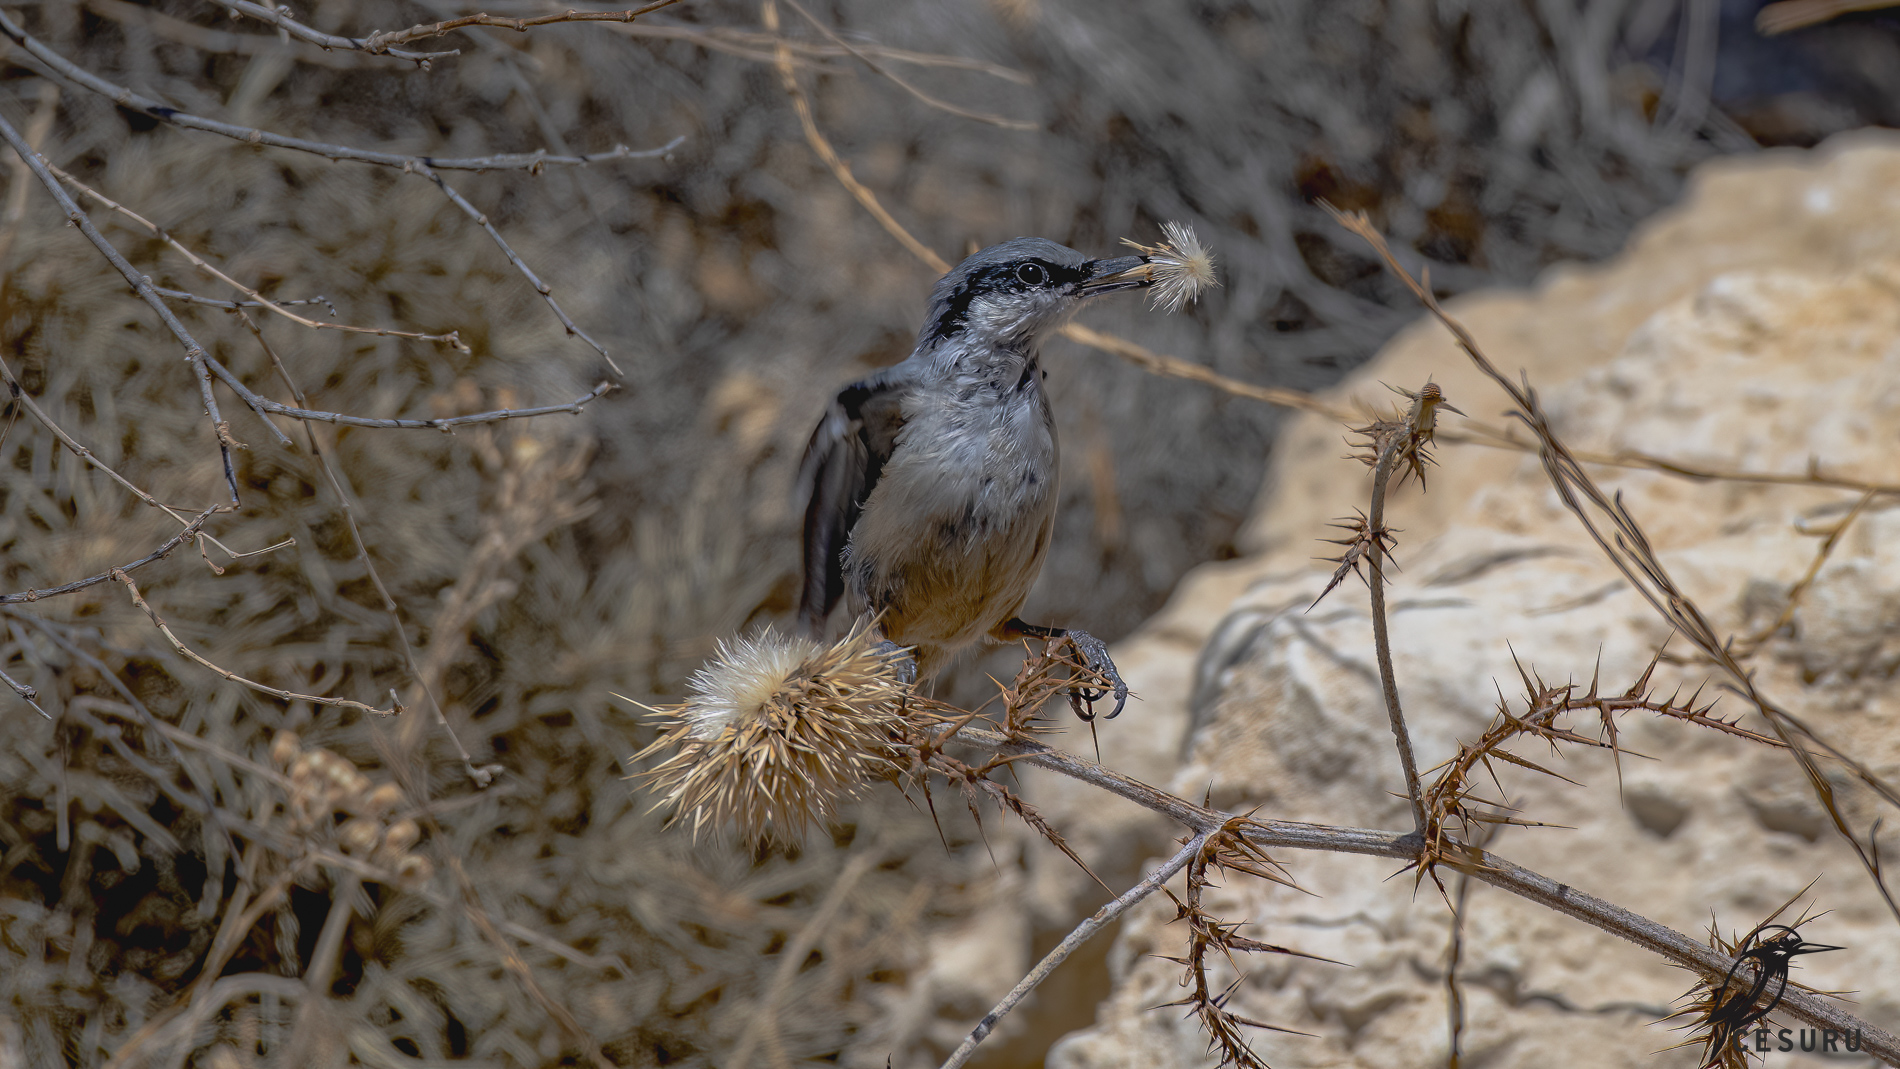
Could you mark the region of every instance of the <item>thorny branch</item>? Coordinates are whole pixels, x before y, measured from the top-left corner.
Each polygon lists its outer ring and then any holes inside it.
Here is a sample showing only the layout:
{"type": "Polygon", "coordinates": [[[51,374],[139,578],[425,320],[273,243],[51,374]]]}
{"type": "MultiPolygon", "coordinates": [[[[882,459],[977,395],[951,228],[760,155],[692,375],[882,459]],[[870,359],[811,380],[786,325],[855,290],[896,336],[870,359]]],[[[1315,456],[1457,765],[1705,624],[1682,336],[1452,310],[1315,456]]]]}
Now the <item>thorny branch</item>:
{"type": "Polygon", "coordinates": [[[1445,403],[1440,387],[1428,381],[1412,399],[1412,404],[1402,419],[1376,423],[1360,431],[1371,436],[1373,477],[1369,514],[1365,522],[1364,559],[1366,563],[1376,654],[1384,701],[1411,801],[1416,832],[1423,836],[1427,826],[1427,814],[1409,734],[1403,715],[1392,660],[1385,595],[1384,566],[1389,536],[1384,520],[1388,483],[1393,472],[1401,463],[1424,484],[1424,466],[1430,459],[1424,448],[1431,442],[1438,407],[1458,411],[1445,403]]]}
{"type": "Polygon", "coordinates": [[[1518,665],[1525,693],[1525,711],[1514,714],[1509,700],[1500,695],[1497,714],[1479,741],[1462,745],[1454,756],[1430,771],[1440,773],[1426,792],[1426,848],[1416,873],[1420,882],[1428,874],[1437,882],[1436,866],[1483,844],[1491,831],[1502,825],[1544,826],[1507,815],[1512,809],[1503,799],[1487,800],[1475,796],[1477,773],[1482,769],[1503,794],[1495,763],[1503,763],[1574,782],[1505,748],[1521,737],[1540,739],[1555,749],[1566,743],[1611,750],[1619,758],[1617,715],[1637,710],[1688,723],[1769,747],[1783,747],[1779,740],[1744,729],[1736,723],[1709,714],[1714,703],[1699,704],[1700,691],[1681,701],[1679,693],[1659,700],[1650,696],[1651,678],[1663,655],[1660,649],[1642,673],[1623,693],[1602,695],[1598,678],[1593,677],[1587,690],[1580,691],[1576,684],[1548,685],[1518,665]],[[1560,724],[1569,713],[1596,712],[1602,736],[1593,738],[1560,724]],[[1455,821],[1463,834],[1462,842],[1448,831],[1455,821]]]}
{"type": "Polygon", "coordinates": [[[1333,212],[1340,225],[1367,241],[1428,311],[1446,328],[1478,369],[1506,392],[1516,407],[1512,414],[1535,436],[1546,475],[1566,508],[1576,517],[1607,558],[1664,620],[1725,674],[1728,687],[1748,701],[1771,725],[1777,738],[1788,747],[1837,831],[1850,845],[1896,920],[1900,922],[1900,903],[1886,884],[1873,845],[1863,842],[1850,827],[1835,798],[1833,785],[1819,766],[1814,749],[1835,759],[1880,798],[1900,809],[1900,792],[1865,764],[1826,740],[1800,719],[1757,689],[1753,675],[1741,666],[1731,643],[1719,635],[1694,600],[1675,583],[1639,524],[1618,497],[1606,494],[1589,475],[1580,459],[1558,438],[1527,377],[1521,384],[1502,374],[1487,358],[1467,329],[1443,310],[1432,291],[1403,268],[1366,215],[1333,212]]]}
{"type": "MultiPolygon", "coordinates": [[[[1730,971],[1734,960],[1685,935],[1631,911],[1517,865],[1487,850],[1471,849],[1464,857],[1447,860],[1454,868],[1484,882],[1615,935],[1705,977],[1720,978],[1730,971]]],[[[957,733],[956,740],[977,745],[1098,787],[1181,823],[1195,832],[1214,833],[1236,820],[1235,816],[1197,805],[1091,761],[1033,740],[1012,739],[1005,735],[966,727],[957,733]]],[[[1247,819],[1236,830],[1247,842],[1264,848],[1316,850],[1384,857],[1412,863],[1419,857],[1423,844],[1416,834],[1290,822],[1247,819]]],[[[1792,1016],[1817,1027],[1845,1032],[1861,1030],[1866,1051],[1889,1065],[1900,1066],[1900,1038],[1806,992],[1790,991],[1781,1006],[1792,1016]]],[[[1743,970],[1735,975],[1752,978],[1753,973],[1743,970]]]]}
{"type": "Polygon", "coordinates": [[[966,1064],[978,1046],[994,1029],[996,1025],[1080,946],[1136,904],[1164,887],[1170,878],[1201,855],[1208,836],[1204,833],[1191,836],[1182,849],[1127,891],[1102,907],[1079,925],[1042,959],[977,1025],[945,1062],[940,1069],[957,1069],[966,1064]]]}
{"type": "Polygon", "coordinates": [[[1176,920],[1186,920],[1190,932],[1186,956],[1166,958],[1185,968],[1179,985],[1189,989],[1189,995],[1164,1006],[1188,1006],[1208,1037],[1209,1052],[1219,1054],[1219,1065],[1247,1069],[1266,1069],[1241,1030],[1245,1027],[1302,1034],[1234,1013],[1226,1007],[1247,978],[1234,953],[1273,953],[1304,957],[1314,956],[1239,935],[1240,923],[1220,921],[1203,907],[1204,892],[1210,881],[1209,870],[1235,870],[1294,887],[1282,868],[1243,834],[1249,818],[1236,816],[1229,819],[1218,831],[1203,835],[1203,846],[1189,859],[1185,896],[1168,895],[1177,906],[1176,920]],[[1235,974],[1232,982],[1217,992],[1208,976],[1209,958],[1216,953],[1235,974]]]}

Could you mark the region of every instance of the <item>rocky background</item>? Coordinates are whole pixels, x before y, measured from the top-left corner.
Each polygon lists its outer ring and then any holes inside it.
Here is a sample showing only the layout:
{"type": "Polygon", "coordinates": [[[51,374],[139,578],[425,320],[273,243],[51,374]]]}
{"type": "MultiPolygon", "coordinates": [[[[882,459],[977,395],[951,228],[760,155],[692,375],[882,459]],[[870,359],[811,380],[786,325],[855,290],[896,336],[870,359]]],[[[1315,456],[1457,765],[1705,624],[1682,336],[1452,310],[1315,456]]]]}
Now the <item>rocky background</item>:
{"type": "MultiPolygon", "coordinates": [[[[458,336],[467,347],[258,322],[311,407],[377,417],[431,417],[570,400],[601,380],[619,387],[581,414],[440,433],[266,424],[222,391],[245,508],[207,527],[230,551],[184,549],[135,573],[144,599],[212,670],[181,656],[113,581],[58,599],[0,604],[0,670],[34,689],[49,717],[0,694],[0,1065],[229,1064],[935,1064],[1019,971],[1091,905],[1086,885],[990,812],[980,828],[955,798],[882,795],[801,848],[768,850],[668,830],[623,779],[651,731],[628,702],[672,700],[719,639],[785,616],[793,599],[797,508],[787,490],[812,419],[836,387],[905,353],[932,278],[846,194],[806,141],[754,4],[692,0],[625,24],[458,32],[431,68],[305,44],[208,2],[60,1],[7,9],[23,30],[87,71],[183,110],[331,142],[431,156],[679,145],[664,159],[448,177],[625,369],[619,377],[561,325],[476,223],[421,177],[181,131],[119,107],[10,43],[0,73],[0,112],[56,164],[274,298],[329,298],[338,322],[458,336]],[[220,669],[281,689],[412,710],[396,721],[242,688],[220,669]],[[348,841],[308,815],[333,800],[374,809],[348,841]]],[[[1330,386],[1416,317],[1408,296],[1316,204],[1366,210],[1443,294],[1528,284],[1550,264],[1607,257],[1705,161],[1893,120],[1896,33],[1878,12],[1762,38],[1746,3],[1430,4],[1408,0],[1106,8],[1079,0],[852,2],[775,8],[818,126],[900,222],[945,256],[1023,232],[1102,252],[1175,218],[1192,224],[1222,257],[1224,284],[1187,315],[1162,319],[1129,300],[1087,322],[1243,381],[1309,390],[1330,386]],[[827,30],[957,112],[920,99],[840,46],[827,30]]],[[[1188,569],[1277,547],[1288,563],[1310,555],[1311,524],[1245,526],[1273,454],[1279,412],[1062,342],[1048,353],[1065,455],[1063,518],[1034,612],[1120,637],[1162,606],[1188,569]]],[[[0,358],[38,409],[102,463],[189,516],[222,493],[216,446],[179,348],[19,166],[9,167],[0,219],[0,358]]],[[[0,420],[0,578],[7,593],[50,587],[141,558],[179,529],[79,458],[10,394],[0,420]]],[[[1170,780],[1191,694],[1211,733],[1227,714],[1219,659],[1196,682],[1193,654],[1234,598],[1202,611],[1169,610],[1123,653],[1146,702],[1102,734],[1104,756],[1156,781],[1170,780]]],[[[1100,964],[1076,961],[981,1054],[990,1066],[1034,1065],[1109,992],[1100,964]]],[[[1117,885],[1165,842],[1165,831],[1047,794],[1050,808],[1117,885]]],[[[175,306],[198,340],[255,390],[294,397],[254,334],[223,310],[175,306]]],[[[1738,244],[1796,264],[1820,218],[1761,209],[1695,237],[1708,263],[1738,244]]],[[[358,34],[469,14],[462,3],[335,0],[292,12],[328,33],[358,34]]],[[[233,297],[148,232],[88,202],[105,234],[158,285],[233,297]]],[[[1005,649],[944,682],[942,697],[978,697],[1016,662],[1005,649]]],[[[1388,765],[1371,739],[1363,762],[1314,732],[1313,760],[1371,778],[1388,765]]],[[[1209,765],[1182,789],[1237,800],[1262,786],[1209,765]]],[[[1373,823],[1381,790],[1370,778],[1325,796],[1373,823]]],[[[1842,239],[1871,235],[1872,195],[1834,208],[1842,239]]],[[[1500,653],[1487,643],[1457,689],[1472,711],[1500,653]]],[[[1313,478],[1341,491],[1336,427],[1325,438],[1313,478]]],[[[1430,362],[1467,412],[1459,360],[1430,362]]],[[[570,6],[520,2],[480,9],[535,17],[570,6]]],[[[1607,329],[1595,313],[1575,312],[1577,338],[1607,329]]],[[[1537,662],[1581,673],[1582,652],[1537,662]]]]}
{"type": "MultiPolygon", "coordinates": [[[[1860,492],[1801,483],[1811,476],[1893,485],[1900,434],[1900,313],[1892,301],[1900,220],[1886,191],[1900,178],[1900,139],[1851,135],[1811,153],[1783,153],[1701,169],[1683,205],[1648,225],[1610,265],[1551,270],[1530,294],[1470,296],[1449,305],[1500,367],[1526,372],[1571,448],[1599,455],[1664,457],[1695,470],[1792,477],[1793,486],[1605,466],[1592,473],[1631,508],[1678,582],[1724,633],[1753,637],[1773,627],[1826,535],[1852,511],[1860,492]]],[[[1225,807],[1286,819],[1403,829],[1410,820],[1378,686],[1363,588],[1352,578],[1311,609],[1331,573],[1314,540],[1364,499],[1369,479],[1341,453],[1339,424],[1304,415],[1288,426],[1240,560],[1192,572],[1171,604],[1123,647],[1146,694],[1142,726],[1186,751],[1118,738],[1104,745],[1105,758],[1225,807]]],[[[1788,754],[1706,730],[1630,712],[1620,721],[1621,769],[1604,751],[1517,749],[1577,785],[1511,768],[1482,791],[1558,828],[1504,828],[1489,847],[1519,863],[1689,933],[1745,931],[1812,883],[1807,938],[1846,949],[1802,959],[1798,979],[1824,990],[1853,990],[1854,1012],[1886,1028],[1900,1021],[1900,927],[1788,754]]],[[[1671,635],[1561,505],[1532,454],[1466,444],[1441,447],[1425,493],[1414,482],[1396,497],[1387,521],[1400,530],[1391,606],[1396,670],[1423,769],[1483,733],[1503,696],[1524,710],[1519,666],[1544,680],[1625,689],[1671,635]]],[[[1344,855],[1280,854],[1310,895],[1237,877],[1218,891],[1219,916],[1253,921],[1249,934],[1350,966],[1260,956],[1234,1002],[1236,1011],[1310,1036],[1261,1033],[1256,1050],[1273,1066],[1445,1065],[1452,910],[1389,863],[1344,855]]],[[[1694,1050],[1647,1057],[1681,1038],[1659,1022],[1689,985],[1686,974],[1606,934],[1475,883],[1465,901],[1461,964],[1466,1065],[1697,1065],[1694,1050]]],[[[1900,711],[1890,683],[1900,664],[1900,515],[1887,495],[1872,497],[1795,602],[1791,619],[1747,658],[1759,686],[1887,780],[1900,773],[1900,711]]],[[[1176,1013],[1148,1009],[1177,997],[1182,932],[1166,902],[1132,915],[1108,960],[1116,986],[1093,1027],[1062,1039],[1049,1064],[1070,1067],[1205,1065],[1206,1039],[1176,1013]]],[[[1505,401],[1435,324],[1419,323],[1329,397],[1384,406],[1382,383],[1439,382],[1452,402],[1486,424],[1505,401]]],[[[1168,831],[1143,812],[1105,821],[1077,786],[1036,783],[1070,821],[1098,826],[1096,843],[1140,838],[1157,854],[1168,831]]],[[[1678,657],[1657,669],[1660,695],[1704,684],[1708,667],[1678,657]]],[[[1840,776],[1843,812],[1863,837],[1880,808],[1840,776]]],[[[1715,707],[1732,718],[1747,711],[1731,694],[1715,707]]]]}

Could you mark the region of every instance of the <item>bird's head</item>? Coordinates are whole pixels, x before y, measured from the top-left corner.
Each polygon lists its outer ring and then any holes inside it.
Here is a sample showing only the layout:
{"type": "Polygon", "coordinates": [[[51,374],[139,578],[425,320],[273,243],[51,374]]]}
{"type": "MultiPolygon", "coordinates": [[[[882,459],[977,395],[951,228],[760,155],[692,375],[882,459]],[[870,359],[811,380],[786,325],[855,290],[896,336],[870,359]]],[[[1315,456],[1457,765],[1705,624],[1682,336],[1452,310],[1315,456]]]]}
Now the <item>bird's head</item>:
{"type": "Polygon", "coordinates": [[[936,284],[920,341],[920,349],[952,341],[980,346],[1023,347],[1060,325],[1091,296],[1151,285],[1148,274],[1136,271],[1149,262],[1143,255],[1094,260],[1075,250],[1046,239],[1022,236],[973,253],[936,284]]]}

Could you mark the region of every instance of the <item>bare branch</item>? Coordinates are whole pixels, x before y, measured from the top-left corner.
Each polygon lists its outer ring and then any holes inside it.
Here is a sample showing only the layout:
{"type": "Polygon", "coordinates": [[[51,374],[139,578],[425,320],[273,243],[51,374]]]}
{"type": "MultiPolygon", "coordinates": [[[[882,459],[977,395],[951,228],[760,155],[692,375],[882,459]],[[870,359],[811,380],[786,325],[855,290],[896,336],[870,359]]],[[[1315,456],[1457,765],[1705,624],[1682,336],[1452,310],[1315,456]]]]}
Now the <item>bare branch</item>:
{"type": "MultiPolygon", "coordinates": [[[[205,365],[207,354],[163,302],[148,279],[137,271],[97,229],[83,210],[74,202],[47,168],[44,160],[4,117],[0,117],[0,133],[58,202],[64,214],[120,273],[185,348],[185,355],[199,381],[201,399],[212,424],[223,462],[224,474],[233,504],[239,503],[239,492],[231,452],[234,443],[212,392],[210,376],[205,365]]],[[[0,23],[7,20],[0,11],[0,23]]]]}
{"type": "Polygon", "coordinates": [[[526,18],[513,18],[476,14],[430,24],[420,24],[404,30],[376,33],[362,41],[363,50],[373,52],[388,52],[393,45],[402,44],[476,26],[502,28],[523,32],[533,27],[570,22],[598,22],[627,23],[642,15],[673,5],[680,0],[657,0],[642,7],[616,12],[582,12],[571,10],[564,13],[526,18]]]}
{"type": "Polygon", "coordinates": [[[458,427],[559,413],[579,414],[584,406],[616,388],[614,384],[603,381],[581,396],[567,403],[520,409],[501,409],[461,416],[425,419],[381,419],[289,406],[257,394],[221,363],[212,358],[206,358],[211,372],[257,412],[295,419],[336,425],[386,429],[431,429],[448,433],[458,427]]]}
{"type": "Polygon", "coordinates": [[[50,721],[54,717],[38,704],[38,692],[32,686],[20,683],[4,672],[0,670],[0,682],[4,684],[43,717],[50,721]]]}
{"type": "Polygon", "coordinates": [[[459,50],[436,52],[416,52],[394,48],[373,49],[366,46],[364,39],[344,37],[321,32],[295,20],[275,8],[242,0],[210,0],[229,11],[234,18],[241,15],[272,24],[296,38],[318,46],[326,51],[337,49],[366,52],[414,62],[427,70],[431,60],[460,55],[459,50]]]}
{"type": "MultiPolygon", "coordinates": [[[[205,297],[185,291],[155,286],[155,291],[167,299],[230,311],[251,307],[262,308],[314,305],[323,305],[332,317],[338,315],[334,304],[321,294],[313,298],[270,301],[264,299],[233,301],[205,297]]],[[[315,326],[329,326],[319,322],[315,326]]]]}
{"type": "MultiPolygon", "coordinates": [[[[90,11],[119,23],[137,27],[160,37],[201,51],[246,56],[282,53],[282,42],[274,35],[233,32],[200,25],[124,0],[81,0],[90,11]]],[[[335,69],[361,69],[375,63],[373,58],[323,51],[299,51],[293,57],[299,62],[335,69]]]]}
{"type": "Polygon", "coordinates": [[[426,166],[417,166],[416,171],[429,179],[459,208],[479,225],[500,248],[510,262],[523,275],[560,321],[569,336],[579,337],[597,351],[616,375],[624,373],[612,358],[607,349],[592,337],[578,328],[553,297],[551,288],[526,265],[503,238],[487,217],[452,188],[433,170],[426,166]]]}
{"type": "Polygon", "coordinates": [[[56,74],[85,89],[110,99],[118,106],[179,128],[211,133],[253,145],[266,145],[311,153],[333,160],[348,160],[414,171],[417,167],[450,170],[528,170],[536,174],[546,166],[580,166],[616,160],[664,157],[685,140],[682,136],[659,148],[637,151],[621,145],[607,152],[575,155],[553,155],[543,152],[492,155],[484,157],[447,158],[380,152],[299,138],[193,115],[95,75],[62,56],[31,35],[4,12],[0,10],[0,31],[56,74]]]}
{"type": "MultiPolygon", "coordinates": [[[[493,765],[477,766],[449,722],[409,639],[398,605],[376,566],[358,524],[352,500],[313,428],[306,422],[303,427],[307,447],[336,498],[356,548],[356,556],[382,600],[384,610],[393,628],[415,687],[427,701],[438,722],[456,749],[472,782],[483,789],[490,784],[499,767],[493,765]]],[[[303,392],[247,313],[240,310],[239,314],[259,342],[285,386],[300,403],[305,401],[303,392]]],[[[596,390],[603,394],[610,384],[602,383],[596,390]]],[[[392,690],[392,706],[398,705],[392,690]]],[[[275,404],[259,398],[261,404],[275,404]]]]}
{"type": "Polygon", "coordinates": [[[232,511],[233,506],[220,504],[208,507],[197,515],[184,529],[146,556],[130,563],[87,578],[54,587],[0,595],[0,604],[31,603],[75,592],[117,578],[119,574],[137,569],[147,564],[163,559],[181,545],[195,537],[206,521],[214,514],[232,511]]]}
{"type": "Polygon", "coordinates": [[[298,301],[272,301],[256,290],[241,283],[213,265],[174,238],[165,230],[136,212],[112,200],[42,157],[39,158],[47,170],[86,196],[135,224],[182,255],[191,263],[205,273],[245,295],[249,300],[240,302],[216,301],[180,291],[153,287],[160,296],[234,310],[238,307],[252,306],[263,307],[301,325],[316,329],[328,329],[379,336],[399,337],[447,344],[463,352],[470,351],[454,330],[445,334],[431,334],[324,322],[307,318],[284,310],[287,305],[322,303],[336,316],[336,310],[322,297],[298,301]]]}
{"type": "MultiPolygon", "coordinates": [[[[610,29],[630,37],[683,41],[708,49],[763,63],[777,63],[775,50],[781,43],[792,52],[801,66],[816,66],[808,60],[837,58],[853,54],[842,47],[825,43],[785,38],[773,33],[762,33],[731,27],[637,23],[626,25],[612,25],[610,29]]],[[[1033,85],[1033,79],[1023,71],[980,60],[935,53],[922,53],[861,41],[853,47],[860,52],[893,62],[922,67],[973,71],[1021,85],[1033,85]]]]}

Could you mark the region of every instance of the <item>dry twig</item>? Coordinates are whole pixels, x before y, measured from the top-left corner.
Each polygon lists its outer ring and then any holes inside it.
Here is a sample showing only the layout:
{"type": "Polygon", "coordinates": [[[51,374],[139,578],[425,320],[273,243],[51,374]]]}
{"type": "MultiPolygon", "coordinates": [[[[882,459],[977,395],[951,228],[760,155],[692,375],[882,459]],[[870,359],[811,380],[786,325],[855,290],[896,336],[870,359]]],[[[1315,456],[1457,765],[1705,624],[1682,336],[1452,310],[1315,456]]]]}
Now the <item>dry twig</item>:
{"type": "MultiPolygon", "coordinates": [[[[233,310],[242,307],[261,307],[305,327],[379,336],[396,337],[446,344],[464,353],[470,350],[456,331],[434,334],[324,322],[286,311],[288,305],[321,303],[329,307],[328,301],[321,297],[297,301],[273,301],[256,290],[241,283],[205,260],[156,224],[123,205],[116,202],[39,156],[40,161],[48,171],[100,205],[122,216],[179,253],[201,271],[246,296],[245,302],[217,301],[178,291],[154,286],[154,291],[164,297],[233,310]]],[[[336,315],[334,307],[330,307],[330,315],[336,315]]]]}
{"type": "Polygon", "coordinates": [[[195,652],[176,636],[162,618],[143,598],[134,580],[124,570],[114,568],[110,577],[124,584],[134,605],[141,610],[181,656],[217,674],[228,681],[237,683],[249,689],[286,701],[304,701],[319,705],[350,708],[381,716],[403,712],[402,706],[393,700],[389,708],[379,708],[351,700],[292,692],[250,679],[217,665],[195,652]]]}
{"type": "Polygon", "coordinates": [[[659,148],[637,151],[622,145],[603,153],[553,156],[544,152],[493,155],[482,157],[436,157],[381,152],[304,139],[202,117],[170,107],[160,101],[106,80],[65,58],[28,33],[8,15],[0,11],[0,31],[56,75],[112,101],[116,105],[168,125],[220,135],[243,143],[299,150],[334,160],[349,160],[415,172],[418,167],[440,170],[527,170],[536,174],[548,166],[577,166],[619,160],[663,157],[683,142],[681,137],[659,148]]]}
{"type": "MultiPolygon", "coordinates": [[[[213,396],[205,351],[170,311],[147,278],[136,271],[97,229],[88,216],[67,194],[47,168],[39,155],[9,122],[0,116],[0,136],[7,141],[59,204],[66,218],[77,227],[157,314],[164,325],[184,347],[186,358],[198,378],[201,398],[213,428],[223,462],[224,474],[233,505],[239,503],[239,492],[231,452],[235,442],[213,396]]],[[[5,14],[0,12],[0,26],[6,23],[5,14]]]]}

